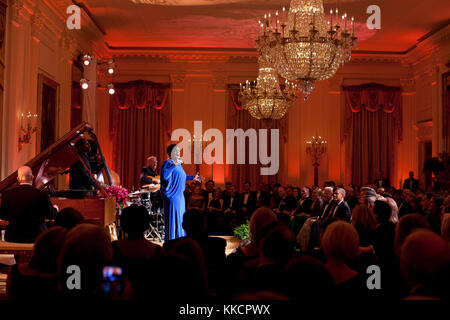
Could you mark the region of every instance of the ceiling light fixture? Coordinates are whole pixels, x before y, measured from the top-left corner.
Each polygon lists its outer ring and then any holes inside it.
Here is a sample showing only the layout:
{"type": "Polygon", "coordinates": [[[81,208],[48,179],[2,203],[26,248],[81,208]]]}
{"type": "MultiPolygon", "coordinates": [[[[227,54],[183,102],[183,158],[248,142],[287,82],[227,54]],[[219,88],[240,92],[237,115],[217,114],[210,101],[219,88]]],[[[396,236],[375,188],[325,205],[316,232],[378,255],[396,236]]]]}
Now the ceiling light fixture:
{"type": "Polygon", "coordinates": [[[334,75],[340,66],[351,59],[351,49],[357,46],[357,39],[354,35],[354,21],[353,17],[348,21],[346,12],[340,19],[337,8],[335,12],[335,18],[333,22],[333,11],[330,11],[330,21],[326,22],[324,12],[322,0],[292,0],[286,19],[286,9],[283,8],[281,16],[276,12],[274,18],[270,14],[264,16],[263,22],[259,21],[259,34],[255,44],[259,51],[276,69],[279,75],[287,80],[296,82],[300,91],[305,95],[305,101],[314,88],[315,81],[328,79],[334,75]]]}
{"type": "Polygon", "coordinates": [[[257,80],[250,83],[248,80],[244,86],[240,85],[239,97],[243,108],[248,111],[255,119],[281,119],[292,105],[296,98],[296,90],[295,85],[286,80],[284,90],[281,90],[277,75],[275,70],[264,58],[260,56],[258,61],[259,63],[259,72],[257,80]]]}
{"type": "Polygon", "coordinates": [[[114,85],[110,83],[109,85],[108,83],[107,89],[108,87],[108,92],[111,96],[112,95],[115,93],[114,85]]]}

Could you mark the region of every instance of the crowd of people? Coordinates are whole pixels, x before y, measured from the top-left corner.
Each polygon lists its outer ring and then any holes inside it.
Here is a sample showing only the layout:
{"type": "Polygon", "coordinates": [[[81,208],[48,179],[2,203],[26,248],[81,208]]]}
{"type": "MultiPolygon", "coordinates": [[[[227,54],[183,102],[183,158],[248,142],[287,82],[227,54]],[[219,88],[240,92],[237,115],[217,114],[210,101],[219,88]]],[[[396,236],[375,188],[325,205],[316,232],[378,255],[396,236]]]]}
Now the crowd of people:
{"type": "Polygon", "coordinates": [[[237,193],[234,184],[227,183],[224,191],[209,179],[204,190],[199,182],[189,184],[185,195],[187,208],[182,224],[187,236],[165,242],[162,247],[147,240],[144,236],[150,221],[147,209],[132,204],[121,212],[120,223],[127,237],[112,242],[106,229],[94,221],[86,221],[80,212],[70,208],[59,211],[55,219],[55,225],[37,237],[31,261],[14,265],[8,275],[8,297],[14,299],[35,297],[50,298],[133,299],[147,301],[154,299],[168,299],[172,301],[210,299],[216,301],[231,299],[283,299],[305,300],[390,298],[395,299],[444,299],[449,297],[450,253],[450,197],[447,191],[433,193],[372,186],[336,186],[332,181],[312,188],[261,184],[253,191],[250,182],[245,182],[243,192],[237,193]],[[249,242],[241,245],[226,257],[226,240],[212,235],[232,234],[234,227],[249,220],[249,242]],[[73,281],[70,266],[80,267],[81,283],[79,288],[68,285],[73,281]],[[112,278],[104,276],[105,267],[109,270],[122,270],[112,278]]]}

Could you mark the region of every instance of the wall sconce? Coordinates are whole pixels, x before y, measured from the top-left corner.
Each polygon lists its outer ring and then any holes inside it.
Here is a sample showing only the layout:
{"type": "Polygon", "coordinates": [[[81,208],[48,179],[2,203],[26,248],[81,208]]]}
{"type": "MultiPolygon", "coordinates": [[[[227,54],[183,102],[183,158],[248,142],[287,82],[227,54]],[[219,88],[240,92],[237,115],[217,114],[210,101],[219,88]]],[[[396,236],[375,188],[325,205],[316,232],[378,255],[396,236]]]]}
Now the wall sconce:
{"type": "Polygon", "coordinates": [[[22,113],[20,116],[20,127],[19,138],[18,143],[19,151],[21,150],[23,145],[26,144],[31,143],[31,135],[37,131],[37,121],[38,115],[36,114],[32,114],[29,112],[25,115],[22,113]],[[27,127],[24,127],[24,122],[26,122],[25,126],[27,127]]]}

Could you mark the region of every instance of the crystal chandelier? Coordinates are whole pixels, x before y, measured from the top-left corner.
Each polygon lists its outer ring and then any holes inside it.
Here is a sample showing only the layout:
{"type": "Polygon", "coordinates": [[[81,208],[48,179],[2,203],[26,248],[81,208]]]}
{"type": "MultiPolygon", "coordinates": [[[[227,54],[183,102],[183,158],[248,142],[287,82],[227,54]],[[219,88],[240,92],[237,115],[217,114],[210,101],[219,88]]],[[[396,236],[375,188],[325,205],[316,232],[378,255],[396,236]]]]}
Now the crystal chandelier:
{"type": "Polygon", "coordinates": [[[239,97],[243,108],[249,112],[255,119],[281,119],[285,114],[296,98],[296,86],[286,80],[284,90],[281,90],[278,80],[278,77],[274,68],[260,56],[258,61],[259,63],[259,73],[256,81],[252,82],[247,81],[245,85],[240,85],[239,97]]]}
{"type": "Polygon", "coordinates": [[[340,22],[337,8],[335,12],[335,22],[333,26],[333,11],[330,11],[330,20],[326,25],[322,0],[292,0],[286,21],[286,11],[284,7],[281,16],[276,12],[274,17],[266,14],[263,22],[259,21],[260,30],[256,44],[258,50],[276,69],[280,76],[288,80],[297,82],[299,90],[303,92],[306,101],[308,95],[314,90],[314,82],[332,77],[340,66],[351,59],[351,49],[357,46],[357,39],[354,35],[354,20],[352,16],[348,26],[347,14],[342,15],[340,22]]]}

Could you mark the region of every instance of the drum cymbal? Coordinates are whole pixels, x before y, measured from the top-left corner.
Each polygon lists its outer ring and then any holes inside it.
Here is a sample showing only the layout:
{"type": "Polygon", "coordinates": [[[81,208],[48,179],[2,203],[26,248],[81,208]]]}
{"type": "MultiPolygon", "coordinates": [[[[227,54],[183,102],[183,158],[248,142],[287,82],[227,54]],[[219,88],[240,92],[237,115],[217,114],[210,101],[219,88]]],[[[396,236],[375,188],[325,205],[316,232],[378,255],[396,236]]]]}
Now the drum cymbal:
{"type": "Polygon", "coordinates": [[[139,195],[147,193],[150,191],[146,190],[140,190],[129,194],[128,196],[130,197],[137,196],[141,196],[139,195]]]}

